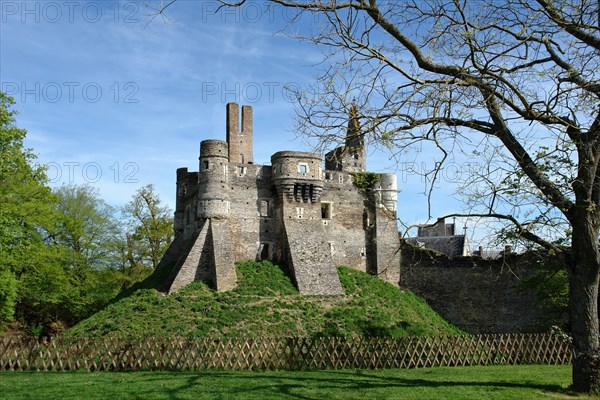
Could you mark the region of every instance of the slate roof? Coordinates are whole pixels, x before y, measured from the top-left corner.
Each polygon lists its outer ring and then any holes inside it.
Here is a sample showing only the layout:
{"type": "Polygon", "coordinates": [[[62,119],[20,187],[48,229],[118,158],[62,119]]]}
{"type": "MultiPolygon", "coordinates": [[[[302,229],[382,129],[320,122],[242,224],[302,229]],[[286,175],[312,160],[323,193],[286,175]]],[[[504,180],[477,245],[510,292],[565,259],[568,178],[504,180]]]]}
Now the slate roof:
{"type": "Polygon", "coordinates": [[[414,237],[405,239],[412,244],[421,247],[434,250],[444,254],[451,258],[464,255],[463,250],[465,246],[465,235],[454,235],[452,236],[444,236],[414,237]]]}

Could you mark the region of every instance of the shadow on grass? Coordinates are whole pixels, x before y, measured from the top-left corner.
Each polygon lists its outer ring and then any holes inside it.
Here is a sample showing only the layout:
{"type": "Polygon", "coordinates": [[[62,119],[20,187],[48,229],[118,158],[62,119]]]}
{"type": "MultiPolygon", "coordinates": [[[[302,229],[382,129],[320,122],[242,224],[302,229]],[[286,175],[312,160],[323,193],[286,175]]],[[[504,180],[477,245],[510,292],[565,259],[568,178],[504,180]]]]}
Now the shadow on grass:
{"type": "MultiPolygon", "coordinates": [[[[285,376],[270,372],[249,372],[235,373],[214,371],[188,376],[175,388],[166,389],[163,393],[171,399],[179,399],[188,394],[199,392],[211,398],[266,398],[312,400],[323,400],[329,398],[375,398],[379,395],[383,398],[391,398],[395,395],[402,397],[402,393],[409,393],[410,389],[419,388],[434,394],[439,390],[447,389],[446,393],[464,388],[466,393],[481,393],[476,389],[481,389],[485,392],[501,389],[513,390],[516,396],[522,389],[532,396],[540,392],[560,397],[575,395],[557,384],[543,384],[531,382],[520,382],[504,380],[486,380],[486,376],[478,380],[452,380],[438,375],[431,378],[412,378],[400,377],[390,374],[359,370],[357,371],[309,371],[290,373],[285,376]],[[368,395],[363,392],[368,391],[368,395]]],[[[166,379],[148,374],[146,378],[150,380],[166,379]]],[[[138,392],[139,399],[146,398],[138,392]]]]}
{"type": "Polygon", "coordinates": [[[337,370],[315,371],[226,371],[212,370],[196,372],[162,372],[42,373],[30,372],[6,373],[0,380],[0,398],[13,399],[44,398],[79,399],[169,399],[176,400],[193,399],[278,400],[282,399],[301,400],[358,399],[412,399],[416,400],[434,398],[470,399],[479,398],[506,399],[571,398],[584,399],[560,386],[568,384],[568,369],[538,366],[534,367],[502,368],[489,367],[475,368],[437,368],[414,370],[337,370]]]}

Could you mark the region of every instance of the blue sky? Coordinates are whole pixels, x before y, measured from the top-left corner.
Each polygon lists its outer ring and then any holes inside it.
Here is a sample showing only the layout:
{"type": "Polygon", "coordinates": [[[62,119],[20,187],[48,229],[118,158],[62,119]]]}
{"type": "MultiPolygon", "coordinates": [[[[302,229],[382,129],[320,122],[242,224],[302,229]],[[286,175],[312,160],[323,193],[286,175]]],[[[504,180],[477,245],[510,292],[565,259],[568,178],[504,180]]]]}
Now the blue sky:
{"type": "MultiPolygon", "coordinates": [[[[198,169],[199,141],[207,139],[225,139],[225,103],[233,101],[254,107],[254,157],[256,163],[268,164],[272,153],[281,150],[311,151],[310,146],[293,132],[293,103],[285,91],[284,86],[305,87],[312,83],[321,66],[324,50],[277,32],[290,27],[291,14],[281,9],[269,9],[266,2],[254,1],[241,8],[214,15],[217,2],[210,0],[180,0],[168,9],[167,19],[159,16],[151,20],[152,9],[137,1],[14,1],[0,0],[0,88],[15,98],[19,126],[28,130],[27,144],[47,166],[52,185],[87,182],[99,189],[102,197],[113,206],[123,205],[139,187],[153,182],[164,201],[174,208],[176,168],[198,169]]],[[[427,219],[425,183],[421,177],[407,170],[407,164],[417,159],[416,155],[408,155],[398,166],[386,153],[370,152],[367,164],[370,171],[398,173],[399,182],[399,217],[407,223],[421,223],[427,219]]],[[[433,216],[460,211],[460,203],[452,197],[452,174],[461,171],[458,167],[447,178],[434,199],[433,216]]],[[[425,154],[419,154],[417,166],[433,162],[425,154]]],[[[310,17],[301,24],[318,24],[318,19],[310,17]]]]}

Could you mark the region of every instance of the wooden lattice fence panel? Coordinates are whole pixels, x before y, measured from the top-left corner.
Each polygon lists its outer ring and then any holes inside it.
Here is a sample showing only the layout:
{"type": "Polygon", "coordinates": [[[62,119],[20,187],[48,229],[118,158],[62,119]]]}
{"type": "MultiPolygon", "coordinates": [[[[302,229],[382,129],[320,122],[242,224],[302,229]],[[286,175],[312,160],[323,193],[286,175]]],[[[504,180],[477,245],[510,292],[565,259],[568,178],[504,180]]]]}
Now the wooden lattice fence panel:
{"type": "Polygon", "coordinates": [[[98,371],[155,371],[159,370],[190,371],[207,369],[268,370],[342,369],[347,368],[372,369],[511,364],[569,364],[572,357],[571,345],[555,336],[544,334],[516,334],[512,335],[493,335],[385,338],[338,338],[332,337],[310,338],[211,338],[195,339],[173,338],[146,338],[141,340],[119,339],[114,338],[101,340],[59,338],[48,344],[40,343],[34,340],[6,336],[0,340],[0,371],[68,371],[75,370],[98,371]]]}

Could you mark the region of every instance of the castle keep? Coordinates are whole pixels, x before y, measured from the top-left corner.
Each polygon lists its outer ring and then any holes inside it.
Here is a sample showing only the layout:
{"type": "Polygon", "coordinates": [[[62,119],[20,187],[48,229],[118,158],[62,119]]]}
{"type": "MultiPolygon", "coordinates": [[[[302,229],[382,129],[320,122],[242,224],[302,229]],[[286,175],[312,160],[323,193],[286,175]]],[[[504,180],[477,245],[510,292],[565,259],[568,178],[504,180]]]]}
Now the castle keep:
{"type": "Polygon", "coordinates": [[[397,183],[395,174],[369,175],[376,182],[368,188],[354,183],[359,175],[365,176],[366,157],[364,141],[355,109],[350,115],[345,145],[326,154],[324,169],[322,157],[318,154],[292,151],[278,151],[271,156],[271,166],[253,164],[252,107],[242,106],[241,121],[238,105],[230,102],[227,106],[226,140],[205,140],[200,143],[199,172],[189,172],[187,168],[177,169],[177,191],[175,217],[175,239],[158,268],[172,267],[167,290],[171,293],[196,280],[210,281],[219,292],[236,287],[235,261],[248,259],[273,260],[285,269],[303,295],[337,295],[343,292],[334,266],[343,265],[373,274],[398,286],[400,265],[399,242],[396,223],[397,183]]]}

